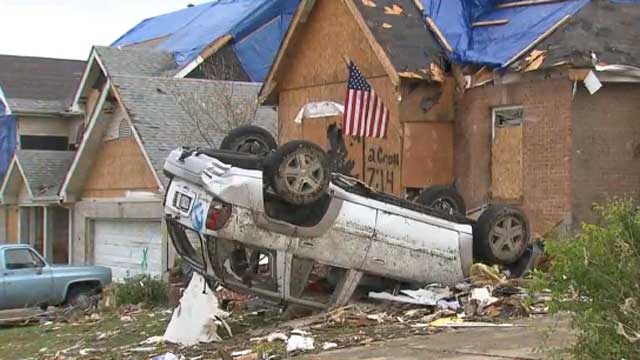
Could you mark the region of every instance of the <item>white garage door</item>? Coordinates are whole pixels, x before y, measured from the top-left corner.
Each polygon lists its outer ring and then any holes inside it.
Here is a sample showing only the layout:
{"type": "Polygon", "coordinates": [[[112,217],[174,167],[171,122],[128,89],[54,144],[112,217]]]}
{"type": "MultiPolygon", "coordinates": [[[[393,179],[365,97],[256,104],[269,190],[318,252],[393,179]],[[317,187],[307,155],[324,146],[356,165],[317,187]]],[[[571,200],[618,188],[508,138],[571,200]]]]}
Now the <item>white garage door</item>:
{"type": "Polygon", "coordinates": [[[118,280],[144,273],[156,276],[160,276],[162,272],[161,229],[160,222],[150,221],[103,220],[95,220],[94,225],[94,254],[95,264],[112,268],[113,280],[118,280]]]}

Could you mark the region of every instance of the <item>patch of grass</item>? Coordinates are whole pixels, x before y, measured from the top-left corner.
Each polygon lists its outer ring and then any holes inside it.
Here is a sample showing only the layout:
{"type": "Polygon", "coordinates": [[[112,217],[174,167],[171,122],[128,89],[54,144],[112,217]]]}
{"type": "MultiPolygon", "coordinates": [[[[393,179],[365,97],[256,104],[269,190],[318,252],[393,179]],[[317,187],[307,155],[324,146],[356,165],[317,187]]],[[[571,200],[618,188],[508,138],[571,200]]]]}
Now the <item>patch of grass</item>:
{"type": "MultiPolygon", "coordinates": [[[[67,358],[83,359],[87,358],[116,359],[124,358],[120,348],[136,346],[142,341],[151,336],[162,335],[168,322],[167,316],[158,312],[152,312],[136,314],[132,322],[121,322],[118,312],[102,312],[100,320],[74,323],[54,323],[50,325],[34,324],[22,326],[0,327],[0,359],[7,360],[32,358],[37,359],[53,359],[57,352],[68,349],[67,358]],[[91,352],[83,356],[78,353],[83,349],[95,349],[91,352]]],[[[148,354],[140,354],[139,358],[144,359],[148,358],[148,354]]]]}
{"type": "Polygon", "coordinates": [[[631,200],[617,200],[596,208],[602,220],[597,224],[584,224],[580,234],[564,238],[558,238],[547,242],[546,247],[553,263],[548,273],[535,272],[534,289],[549,288],[552,292],[552,300],[549,307],[552,312],[568,311],[573,314],[572,325],[577,331],[577,341],[567,349],[569,355],[577,359],[640,359],[640,284],[640,213],[631,200]]]}
{"type": "Polygon", "coordinates": [[[132,304],[130,305],[143,304],[153,306],[160,306],[168,304],[168,285],[162,279],[145,274],[126,279],[123,283],[114,284],[112,291],[115,297],[115,301],[118,306],[132,304]]]}

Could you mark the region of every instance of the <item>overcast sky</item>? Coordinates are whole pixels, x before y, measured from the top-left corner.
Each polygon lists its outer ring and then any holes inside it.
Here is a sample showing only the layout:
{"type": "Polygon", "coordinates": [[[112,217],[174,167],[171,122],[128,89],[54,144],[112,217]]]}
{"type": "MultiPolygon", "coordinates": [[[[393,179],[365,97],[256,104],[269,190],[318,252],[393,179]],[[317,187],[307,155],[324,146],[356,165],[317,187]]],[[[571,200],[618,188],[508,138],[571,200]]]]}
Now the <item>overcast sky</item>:
{"type": "Polygon", "coordinates": [[[0,0],[0,54],[23,55],[87,60],[92,45],[109,45],[121,35],[144,19],[184,8],[190,3],[200,4],[210,0],[0,0]]]}

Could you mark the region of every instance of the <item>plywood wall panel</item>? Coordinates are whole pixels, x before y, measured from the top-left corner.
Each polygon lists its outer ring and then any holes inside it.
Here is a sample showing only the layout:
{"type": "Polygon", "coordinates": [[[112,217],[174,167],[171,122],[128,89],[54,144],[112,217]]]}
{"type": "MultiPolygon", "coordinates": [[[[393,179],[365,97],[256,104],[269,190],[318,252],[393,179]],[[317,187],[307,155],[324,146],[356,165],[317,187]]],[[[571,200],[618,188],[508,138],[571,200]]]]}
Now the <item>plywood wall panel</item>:
{"type": "Polygon", "coordinates": [[[6,227],[7,225],[6,234],[7,235],[6,239],[8,243],[14,243],[12,244],[18,243],[18,228],[19,210],[19,206],[7,206],[7,216],[6,227]]]}
{"type": "Polygon", "coordinates": [[[384,76],[386,73],[361,30],[355,21],[351,13],[342,0],[317,1],[308,20],[300,28],[290,42],[290,49],[282,65],[282,74],[278,86],[279,90],[288,90],[315,85],[322,85],[345,82],[348,77],[344,57],[354,61],[366,77],[384,76]]]}
{"type": "Polygon", "coordinates": [[[159,190],[156,180],[138,144],[133,137],[103,142],[85,182],[83,196],[84,198],[99,197],[117,197],[124,196],[127,191],[148,191],[155,192],[159,190]]]}
{"type": "Polygon", "coordinates": [[[403,161],[402,182],[403,187],[424,188],[433,185],[444,185],[453,183],[453,123],[447,122],[417,122],[417,123],[404,123],[403,161]]]}
{"type": "Polygon", "coordinates": [[[500,127],[495,129],[495,136],[492,148],[492,175],[491,194],[494,199],[505,200],[521,200],[523,193],[523,125],[518,126],[500,127]]]}

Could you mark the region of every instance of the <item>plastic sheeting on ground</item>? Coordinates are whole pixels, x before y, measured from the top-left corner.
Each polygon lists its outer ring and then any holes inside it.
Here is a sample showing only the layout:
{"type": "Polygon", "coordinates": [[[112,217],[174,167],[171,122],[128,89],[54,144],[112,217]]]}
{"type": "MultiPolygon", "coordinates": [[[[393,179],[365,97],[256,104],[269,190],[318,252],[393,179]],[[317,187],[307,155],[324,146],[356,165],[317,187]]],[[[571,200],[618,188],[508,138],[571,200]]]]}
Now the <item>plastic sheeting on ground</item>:
{"type": "Polygon", "coordinates": [[[218,308],[218,301],[213,291],[207,285],[204,278],[195,272],[187,288],[184,292],[179,305],[174,311],[170,322],[164,334],[164,340],[171,342],[189,346],[202,342],[206,343],[216,341],[222,341],[216,331],[218,323],[229,314],[218,308]]]}
{"type": "Polygon", "coordinates": [[[589,0],[567,0],[560,2],[500,9],[495,6],[504,1],[496,0],[421,0],[425,7],[424,15],[433,19],[453,49],[451,56],[453,60],[462,63],[470,63],[481,64],[497,67],[508,66],[507,62],[556,24],[567,15],[573,15],[589,2],[589,0]],[[473,27],[473,22],[506,19],[508,23],[500,25],[473,27]]]}
{"type": "Polygon", "coordinates": [[[194,60],[203,49],[220,37],[230,34],[233,38],[233,47],[246,72],[253,81],[260,82],[264,80],[300,0],[218,0],[145,20],[129,31],[113,43],[112,47],[125,46],[158,38],[167,37],[156,48],[170,52],[174,55],[177,65],[181,66],[194,60]]]}

